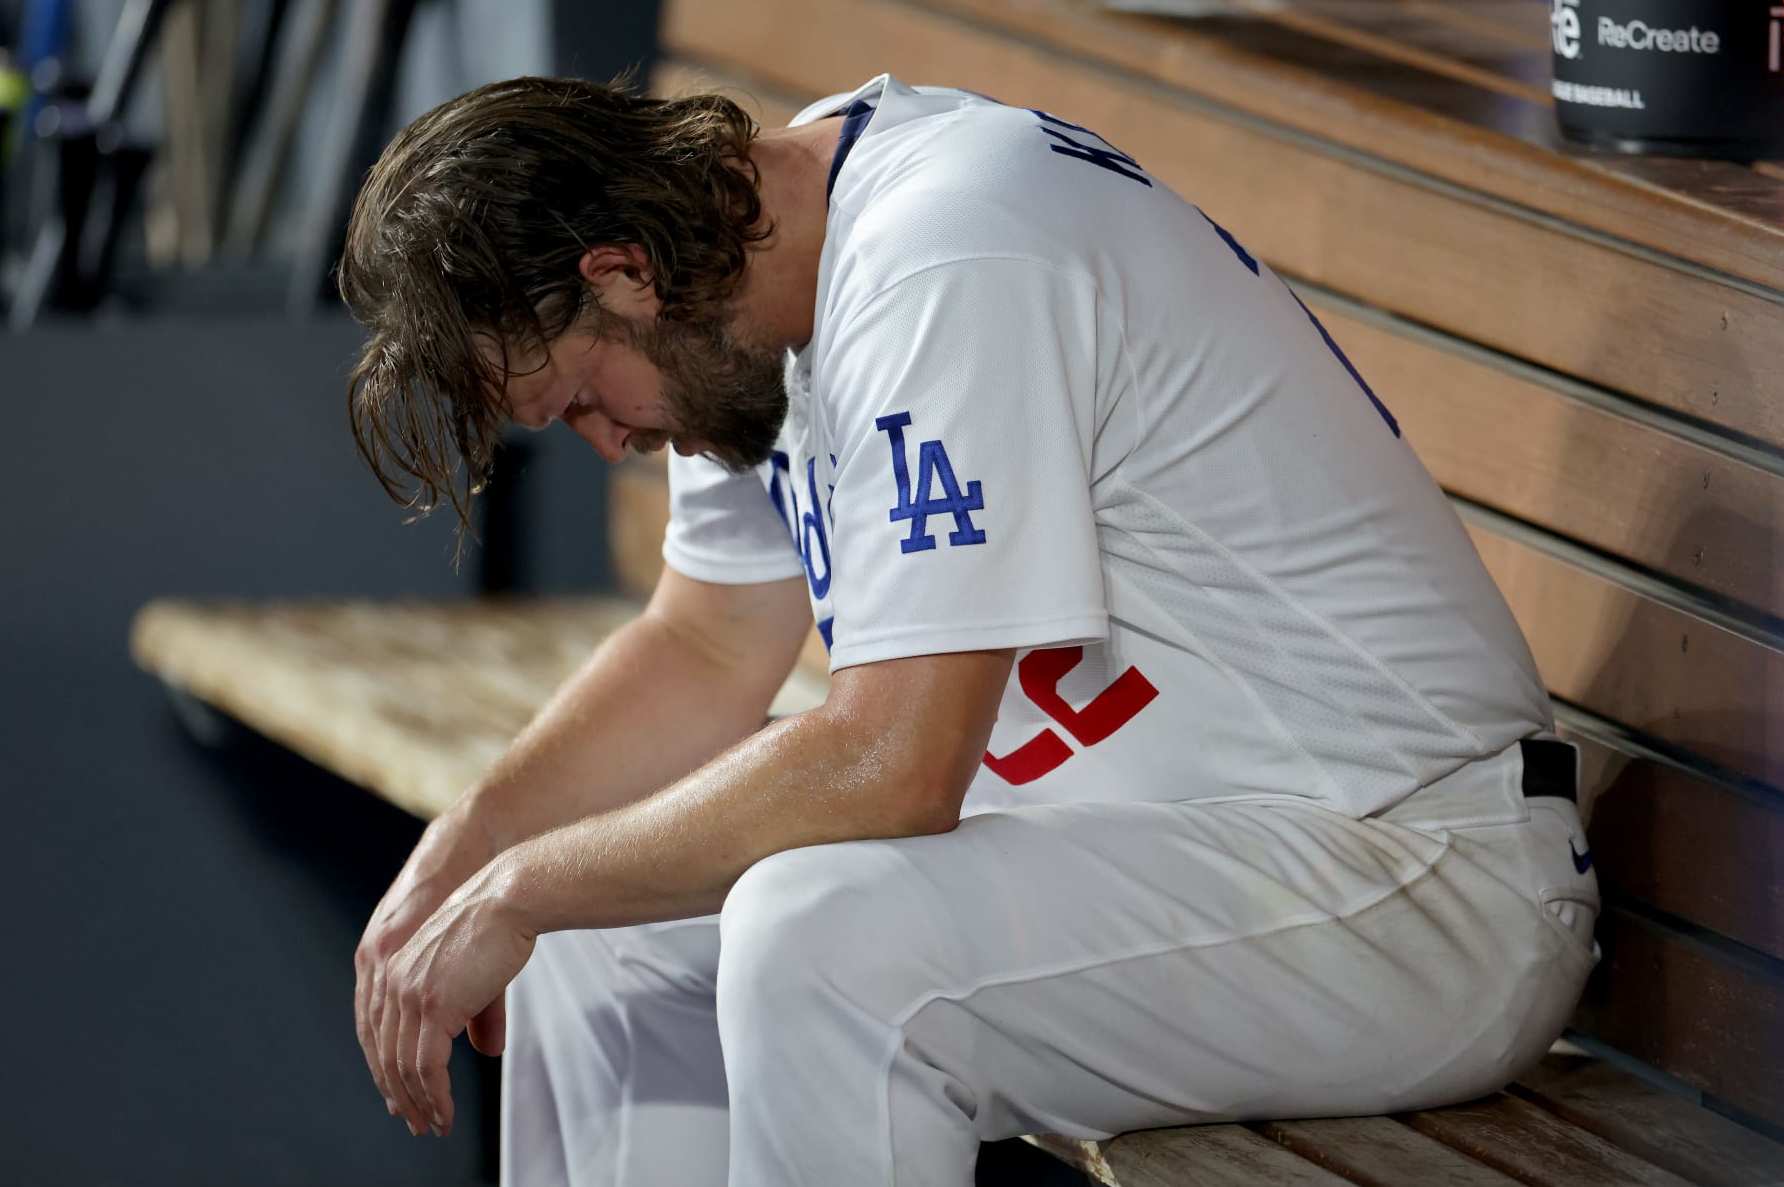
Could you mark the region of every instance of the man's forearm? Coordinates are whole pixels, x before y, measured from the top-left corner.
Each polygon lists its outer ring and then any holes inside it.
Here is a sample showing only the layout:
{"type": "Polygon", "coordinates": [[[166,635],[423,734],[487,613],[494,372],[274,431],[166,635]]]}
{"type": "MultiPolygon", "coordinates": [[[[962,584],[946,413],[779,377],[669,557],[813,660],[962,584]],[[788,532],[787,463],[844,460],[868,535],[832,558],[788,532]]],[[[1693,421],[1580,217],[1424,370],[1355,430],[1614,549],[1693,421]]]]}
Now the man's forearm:
{"type": "Polygon", "coordinates": [[[759,727],[774,690],[738,675],[664,621],[646,613],[611,635],[529,724],[459,809],[499,852],[527,838],[573,820],[635,801],[677,780],[759,727]]]}
{"type": "Polygon", "coordinates": [[[680,781],[638,802],[567,825],[514,846],[484,869],[490,886],[525,932],[610,927],[718,911],[733,882],[758,861],[789,848],[856,839],[902,837],[947,831],[957,822],[961,799],[979,765],[1013,656],[1006,652],[910,659],[877,666],[893,675],[858,686],[854,696],[834,683],[827,705],[758,731],[680,781]]]}
{"type": "Polygon", "coordinates": [[[817,710],[772,724],[672,786],[638,802],[555,829],[509,849],[489,868],[527,932],[618,926],[716,912],[736,879],[759,859],[789,848],[858,838],[903,836],[946,830],[956,818],[924,810],[941,799],[915,786],[897,787],[903,767],[839,732],[817,710]]]}

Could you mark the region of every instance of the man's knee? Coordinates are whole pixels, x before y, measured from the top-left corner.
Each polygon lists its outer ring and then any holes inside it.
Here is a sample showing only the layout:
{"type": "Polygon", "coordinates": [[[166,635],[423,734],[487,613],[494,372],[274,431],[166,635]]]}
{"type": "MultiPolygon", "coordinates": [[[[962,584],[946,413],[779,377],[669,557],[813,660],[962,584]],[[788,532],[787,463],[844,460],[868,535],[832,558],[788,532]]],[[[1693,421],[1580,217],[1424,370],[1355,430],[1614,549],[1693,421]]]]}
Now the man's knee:
{"type": "Polygon", "coordinates": [[[720,1025],[758,1026],[782,1020],[798,1026],[813,1020],[793,1018],[803,1009],[840,996],[884,1022],[915,992],[922,968],[934,966],[935,947],[951,930],[931,899],[935,895],[894,847],[902,842],[861,841],[788,850],[758,862],[734,885],[721,914],[721,953],[718,987],[720,1025]]]}

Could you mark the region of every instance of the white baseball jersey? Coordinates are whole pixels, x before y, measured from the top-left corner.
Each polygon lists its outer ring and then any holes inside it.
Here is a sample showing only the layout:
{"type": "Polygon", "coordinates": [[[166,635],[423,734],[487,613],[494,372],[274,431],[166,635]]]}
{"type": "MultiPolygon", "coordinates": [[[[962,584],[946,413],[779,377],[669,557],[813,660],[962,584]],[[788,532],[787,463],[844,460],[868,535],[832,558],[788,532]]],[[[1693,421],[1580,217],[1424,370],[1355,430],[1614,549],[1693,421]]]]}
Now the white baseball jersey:
{"type": "Polygon", "coordinates": [[[1366,383],[1286,285],[1226,231],[1097,134],[1045,113],[885,76],[808,108],[794,123],[846,114],[834,170],[811,342],[788,359],[789,413],[772,463],[737,477],[707,459],[671,457],[667,564],[700,581],[741,584],[804,575],[834,669],[913,655],[977,649],[1020,648],[986,759],[967,796],[966,812],[1022,803],[1299,795],[1359,818],[1551,724],[1549,705],[1522,636],[1453,512],[1366,383]]]}

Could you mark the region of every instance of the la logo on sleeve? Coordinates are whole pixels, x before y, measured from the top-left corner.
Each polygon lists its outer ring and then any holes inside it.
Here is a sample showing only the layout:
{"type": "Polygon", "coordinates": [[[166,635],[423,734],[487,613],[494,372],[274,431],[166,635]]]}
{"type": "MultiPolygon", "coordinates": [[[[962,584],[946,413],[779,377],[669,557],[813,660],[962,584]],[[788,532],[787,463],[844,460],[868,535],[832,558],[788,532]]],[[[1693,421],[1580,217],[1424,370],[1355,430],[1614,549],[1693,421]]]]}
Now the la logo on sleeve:
{"type": "Polygon", "coordinates": [[[936,538],[927,530],[930,516],[952,515],[955,527],[947,536],[950,546],[968,546],[986,543],[986,533],[974,524],[970,513],[984,509],[982,483],[973,479],[962,489],[946,449],[940,439],[919,442],[918,471],[914,499],[907,461],[905,429],[912,425],[912,417],[908,411],[879,416],[875,422],[876,430],[887,433],[898,500],[888,513],[891,523],[910,521],[909,534],[899,542],[903,555],[936,549],[936,538]]]}

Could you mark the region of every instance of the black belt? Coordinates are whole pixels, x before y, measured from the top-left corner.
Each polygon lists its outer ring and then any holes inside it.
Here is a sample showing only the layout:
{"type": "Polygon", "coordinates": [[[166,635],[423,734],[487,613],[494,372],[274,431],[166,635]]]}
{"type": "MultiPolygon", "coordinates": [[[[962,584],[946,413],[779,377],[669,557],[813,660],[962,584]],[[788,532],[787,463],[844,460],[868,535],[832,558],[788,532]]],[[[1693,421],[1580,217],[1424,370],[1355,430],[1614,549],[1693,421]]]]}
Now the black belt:
{"type": "Polygon", "coordinates": [[[1526,797],[1555,797],[1577,803],[1576,783],[1577,761],[1575,748],[1569,743],[1547,739],[1524,739],[1520,741],[1523,760],[1522,789],[1526,797]]]}

